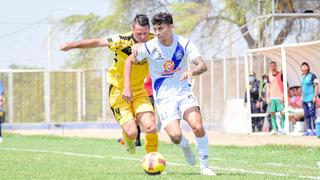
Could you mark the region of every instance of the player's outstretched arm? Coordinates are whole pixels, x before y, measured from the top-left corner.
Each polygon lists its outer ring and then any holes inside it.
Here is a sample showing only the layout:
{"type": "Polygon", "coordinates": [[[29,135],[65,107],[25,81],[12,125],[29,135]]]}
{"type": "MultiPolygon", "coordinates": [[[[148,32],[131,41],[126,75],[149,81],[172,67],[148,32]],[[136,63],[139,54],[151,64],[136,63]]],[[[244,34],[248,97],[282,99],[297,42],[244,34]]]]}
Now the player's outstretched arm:
{"type": "Polygon", "coordinates": [[[63,51],[68,51],[72,49],[79,48],[91,48],[102,47],[109,46],[107,39],[85,39],[87,40],[83,40],[75,42],[67,42],[61,45],[60,50],[63,51]]]}
{"type": "Polygon", "coordinates": [[[132,95],[131,84],[130,80],[132,64],[135,60],[135,58],[134,54],[131,54],[126,60],[124,70],[124,88],[122,94],[122,98],[128,103],[132,101],[132,95]]]}
{"type": "Polygon", "coordinates": [[[200,75],[205,72],[207,71],[207,66],[203,60],[201,56],[199,56],[195,58],[192,61],[192,63],[195,65],[191,71],[186,72],[182,75],[181,80],[185,80],[187,79],[191,80],[192,76],[196,75],[200,75]]]}

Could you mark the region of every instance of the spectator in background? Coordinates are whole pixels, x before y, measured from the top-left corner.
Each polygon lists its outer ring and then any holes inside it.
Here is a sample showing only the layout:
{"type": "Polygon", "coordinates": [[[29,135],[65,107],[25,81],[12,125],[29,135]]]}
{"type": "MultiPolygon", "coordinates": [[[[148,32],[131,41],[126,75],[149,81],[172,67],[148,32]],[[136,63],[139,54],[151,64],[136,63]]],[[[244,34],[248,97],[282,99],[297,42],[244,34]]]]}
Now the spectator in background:
{"type": "Polygon", "coordinates": [[[296,122],[297,121],[301,121],[301,119],[304,120],[304,112],[302,108],[301,90],[301,87],[299,86],[294,86],[296,87],[291,87],[289,90],[289,110],[288,108],[289,115],[289,119],[294,125],[296,122]],[[299,93],[296,92],[300,91],[299,92],[299,93]]]}
{"type": "MultiPolygon", "coordinates": [[[[251,113],[255,114],[260,113],[260,109],[259,94],[259,82],[256,78],[256,76],[254,72],[251,72],[249,75],[250,96],[251,112],[251,113]]],[[[252,131],[254,132],[258,131],[262,131],[262,125],[261,118],[259,117],[252,117],[252,131]]],[[[244,97],[245,105],[247,102],[247,93],[245,93],[245,99],[244,97]]]]}
{"type": "MultiPolygon", "coordinates": [[[[267,89],[269,85],[268,74],[267,76],[266,74],[262,76],[262,79],[260,83],[259,92],[260,109],[261,114],[262,113],[266,113],[268,108],[268,104],[266,98],[267,89]]],[[[271,131],[272,127],[271,125],[271,121],[270,114],[268,114],[267,118],[269,126],[270,127],[266,130],[264,131],[271,131]]]]}
{"type": "Polygon", "coordinates": [[[310,68],[308,63],[304,62],[301,65],[302,76],[301,76],[302,96],[302,104],[305,116],[307,130],[304,135],[309,136],[314,136],[316,135],[315,130],[315,122],[316,118],[315,103],[317,99],[318,93],[318,80],[316,76],[312,73],[310,72],[310,68]]]}
{"type": "Polygon", "coordinates": [[[2,137],[2,132],[1,125],[5,120],[5,114],[3,110],[4,100],[4,89],[1,79],[0,82],[0,142],[1,144],[3,140],[2,137]]]}
{"type": "Polygon", "coordinates": [[[269,65],[270,69],[269,78],[269,85],[267,89],[267,94],[266,98],[269,105],[269,111],[271,115],[272,130],[270,134],[273,135],[277,133],[283,134],[285,132],[283,131],[284,125],[285,117],[283,112],[284,106],[283,107],[284,96],[283,77],[281,72],[277,70],[277,65],[275,61],[271,61],[269,65]],[[280,112],[281,116],[280,127],[277,126],[276,119],[276,112],[280,112]]]}

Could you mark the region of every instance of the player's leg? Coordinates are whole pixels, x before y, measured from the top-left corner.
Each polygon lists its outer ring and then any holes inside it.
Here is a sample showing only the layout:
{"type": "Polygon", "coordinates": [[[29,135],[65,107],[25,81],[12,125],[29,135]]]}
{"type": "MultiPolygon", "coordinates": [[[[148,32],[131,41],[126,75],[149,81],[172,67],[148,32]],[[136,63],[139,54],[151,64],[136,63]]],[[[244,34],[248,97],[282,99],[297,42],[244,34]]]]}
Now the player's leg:
{"type": "Polygon", "coordinates": [[[141,140],[140,136],[141,134],[141,130],[140,125],[137,125],[137,131],[138,129],[137,134],[137,136],[135,141],[135,145],[137,146],[141,146],[141,140]]]}
{"type": "Polygon", "coordinates": [[[276,116],[276,103],[274,99],[270,99],[269,110],[269,111],[271,118],[272,129],[270,133],[271,135],[272,133],[272,135],[276,133],[277,129],[276,116]]]}
{"type": "Polygon", "coordinates": [[[133,115],[132,109],[130,104],[129,104],[122,99],[121,93],[122,93],[120,89],[114,86],[110,86],[109,93],[109,103],[111,107],[110,107],[113,113],[115,118],[119,124],[122,129],[122,133],[123,139],[124,140],[127,147],[127,151],[132,154],[135,153],[135,146],[134,141],[137,135],[137,129],[135,119],[133,115]]]}
{"type": "Polygon", "coordinates": [[[199,104],[197,100],[194,95],[190,92],[182,96],[182,97],[179,103],[179,108],[183,116],[183,118],[189,125],[192,129],[194,134],[195,134],[196,145],[199,156],[200,166],[201,170],[201,174],[211,176],[216,175],[209,167],[208,163],[209,153],[209,146],[208,137],[205,131],[202,120],[199,104]]]}
{"type": "Polygon", "coordinates": [[[151,103],[148,95],[144,89],[140,90],[137,90],[133,91],[133,97],[132,108],[135,115],[137,119],[139,124],[140,124],[142,129],[145,133],[145,149],[147,153],[152,152],[156,152],[158,148],[158,135],[156,127],[154,111],[153,107],[151,103]]]}
{"type": "Polygon", "coordinates": [[[171,140],[171,141],[183,150],[184,156],[188,164],[193,165],[197,164],[196,163],[196,159],[194,154],[192,151],[188,141],[182,134],[182,132],[180,126],[180,120],[171,120],[171,122],[167,123],[164,128],[171,140]]]}
{"type": "Polygon", "coordinates": [[[145,149],[147,153],[154,152],[156,152],[158,148],[158,135],[155,123],[155,116],[153,112],[142,112],[137,114],[137,119],[145,133],[145,149]]]}
{"type": "Polygon", "coordinates": [[[124,140],[127,147],[127,150],[130,154],[134,154],[135,152],[135,143],[134,141],[137,135],[137,129],[136,124],[134,119],[132,117],[132,119],[128,121],[123,125],[121,126],[122,130],[122,135],[124,140]]]}

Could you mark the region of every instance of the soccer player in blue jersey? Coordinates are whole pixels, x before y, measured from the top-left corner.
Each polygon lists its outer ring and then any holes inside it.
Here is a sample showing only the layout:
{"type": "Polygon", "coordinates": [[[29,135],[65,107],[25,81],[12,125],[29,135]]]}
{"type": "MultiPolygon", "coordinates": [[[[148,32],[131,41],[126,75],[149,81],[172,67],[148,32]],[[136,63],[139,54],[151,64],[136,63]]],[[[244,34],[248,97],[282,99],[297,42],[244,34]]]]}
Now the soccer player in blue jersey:
{"type": "Polygon", "coordinates": [[[195,165],[196,161],[195,157],[189,145],[188,141],[182,134],[180,126],[180,120],[183,119],[190,125],[196,137],[196,144],[200,162],[201,174],[211,176],[216,174],[208,167],[208,154],[209,150],[208,145],[208,137],[203,126],[202,119],[198,102],[196,98],[193,94],[190,86],[189,81],[193,75],[199,75],[205,72],[207,68],[198,50],[193,43],[189,40],[173,33],[173,22],[172,15],[168,13],[159,13],[153,16],[152,22],[156,38],[142,44],[138,47],[132,48],[136,50],[132,55],[127,58],[125,68],[125,81],[123,93],[123,98],[129,102],[132,100],[132,94],[130,84],[131,65],[135,62],[139,62],[148,59],[149,67],[149,72],[151,76],[155,106],[159,115],[162,125],[161,129],[165,130],[171,139],[171,141],[181,147],[184,153],[187,162],[191,165],[195,165]],[[192,70],[188,70],[187,63],[189,58],[195,66],[192,70]]]}

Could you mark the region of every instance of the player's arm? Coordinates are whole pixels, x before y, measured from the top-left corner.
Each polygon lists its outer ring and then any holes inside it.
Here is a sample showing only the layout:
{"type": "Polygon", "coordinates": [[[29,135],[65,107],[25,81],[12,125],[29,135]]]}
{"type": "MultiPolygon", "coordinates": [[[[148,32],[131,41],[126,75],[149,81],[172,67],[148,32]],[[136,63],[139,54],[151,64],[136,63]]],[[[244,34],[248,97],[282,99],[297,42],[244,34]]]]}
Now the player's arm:
{"type": "Polygon", "coordinates": [[[319,91],[318,82],[319,82],[316,76],[314,75],[313,74],[314,78],[313,76],[314,81],[313,79],[314,89],[315,87],[314,92],[314,96],[313,101],[316,102],[318,95],[318,89],[319,91]]]}
{"type": "Polygon", "coordinates": [[[192,60],[192,64],[195,65],[193,69],[192,70],[192,75],[200,75],[205,72],[207,71],[207,66],[203,60],[201,56],[200,56],[196,57],[196,58],[192,60]]]}
{"type": "Polygon", "coordinates": [[[125,62],[124,73],[124,86],[122,94],[122,98],[128,103],[132,101],[132,95],[131,84],[130,80],[131,74],[132,65],[133,63],[143,59],[146,55],[143,54],[143,50],[139,51],[141,44],[137,44],[132,47],[132,54],[129,56],[128,57],[125,62]]]}
{"type": "Polygon", "coordinates": [[[89,39],[73,42],[68,42],[63,44],[60,48],[61,51],[68,51],[72,49],[79,48],[89,48],[104,47],[109,46],[109,43],[107,39],[102,38],[100,39],[89,39]]]}
{"type": "Polygon", "coordinates": [[[192,64],[195,66],[192,68],[193,69],[184,73],[183,74],[180,80],[184,80],[188,79],[191,80],[192,78],[192,76],[196,75],[200,75],[205,72],[207,71],[207,66],[203,60],[201,56],[200,56],[196,57],[196,58],[192,60],[192,64]]]}
{"type": "Polygon", "coordinates": [[[131,54],[126,60],[124,70],[124,88],[122,94],[122,98],[128,103],[132,101],[132,97],[131,82],[130,80],[131,74],[132,65],[133,63],[136,59],[134,55],[135,54],[131,54]]]}

